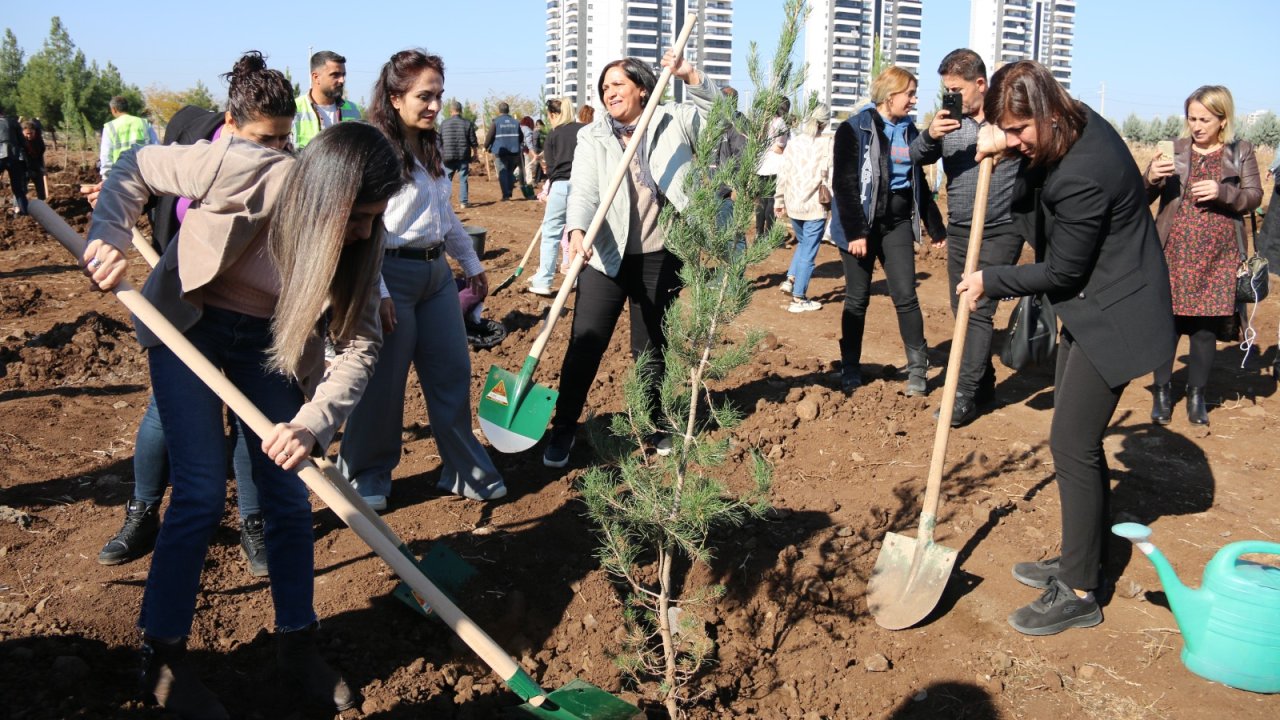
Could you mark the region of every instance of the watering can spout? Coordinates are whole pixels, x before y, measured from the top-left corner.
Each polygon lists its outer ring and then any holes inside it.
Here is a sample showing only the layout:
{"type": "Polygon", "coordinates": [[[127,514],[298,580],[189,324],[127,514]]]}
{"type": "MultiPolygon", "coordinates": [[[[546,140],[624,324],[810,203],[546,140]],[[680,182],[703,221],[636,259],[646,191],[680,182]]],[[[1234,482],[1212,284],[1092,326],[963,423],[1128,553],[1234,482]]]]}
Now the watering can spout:
{"type": "Polygon", "coordinates": [[[1149,527],[1138,523],[1127,522],[1114,525],[1112,531],[1117,535],[1131,541],[1148,559],[1156,569],[1170,606],[1180,630],[1189,643],[1201,635],[1209,614],[1209,603],[1203,590],[1193,590],[1180,581],[1175,570],[1163,554],[1149,540],[1152,533],[1149,527]]]}

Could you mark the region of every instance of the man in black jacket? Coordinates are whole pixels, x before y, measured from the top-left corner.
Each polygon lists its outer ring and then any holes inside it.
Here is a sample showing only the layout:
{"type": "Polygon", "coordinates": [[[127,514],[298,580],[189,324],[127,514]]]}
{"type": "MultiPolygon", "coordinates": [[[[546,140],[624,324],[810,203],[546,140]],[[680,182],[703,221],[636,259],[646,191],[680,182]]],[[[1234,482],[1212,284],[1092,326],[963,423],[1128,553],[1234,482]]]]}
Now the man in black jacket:
{"type": "Polygon", "coordinates": [[[15,201],[15,214],[20,215],[28,215],[28,205],[26,191],[27,180],[25,166],[25,159],[22,152],[23,142],[20,126],[16,117],[5,113],[4,108],[0,107],[0,173],[7,170],[15,201]]]}
{"type": "Polygon", "coordinates": [[[451,182],[455,174],[459,175],[459,197],[460,207],[464,209],[468,207],[469,193],[468,181],[470,164],[474,156],[474,152],[478,146],[476,130],[473,122],[462,116],[462,104],[456,100],[450,103],[450,116],[439,124],[439,132],[442,143],[442,157],[446,172],[451,182]]]}

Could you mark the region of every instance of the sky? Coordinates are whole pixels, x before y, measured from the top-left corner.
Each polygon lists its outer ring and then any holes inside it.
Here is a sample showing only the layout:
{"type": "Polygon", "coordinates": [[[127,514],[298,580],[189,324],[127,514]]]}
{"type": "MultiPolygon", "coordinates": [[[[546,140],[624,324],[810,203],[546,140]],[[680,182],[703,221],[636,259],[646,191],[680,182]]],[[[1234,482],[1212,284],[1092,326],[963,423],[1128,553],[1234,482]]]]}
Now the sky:
{"type": "MultiPolygon", "coordinates": [[[[226,97],[219,74],[228,70],[242,51],[255,48],[267,54],[269,66],[285,69],[305,88],[309,53],[327,48],[348,57],[348,97],[366,98],[382,63],[396,50],[422,46],[446,60],[446,96],[476,103],[493,94],[537,97],[544,74],[546,0],[486,0],[406,2],[363,0],[213,4],[169,3],[145,13],[122,13],[110,2],[43,0],[11,3],[0,15],[0,24],[12,30],[28,57],[41,48],[54,15],[59,16],[76,44],[91,61],[115,63],[128,83],[181,91],[202,80],[216,98],[226,97]],[[133,23],[128,29],[117,26],[123,16],[133,23]]],[[[1280,85],[1268,71],[1274,66],[1276,33],[1280,28],[1280,1],[1259,0],[1078,0],[1072,93],[1116,121],[1134,112],[1143,118],[1181,114],[1184,97],[1201,84],[1225,84],[1232,90],[1239,116],[1259,109],[1280,110],[1280,85]]],[[[948,51],[968,44],[969,0],[924,0],[919,110],[931,111],[938,88],[936,66],[948,51]]],[[[736,0],[732,83],[748,96],[747,44],[756,42],[765,60],[772,55],[782,17],[782,0],[736,0]]]]}

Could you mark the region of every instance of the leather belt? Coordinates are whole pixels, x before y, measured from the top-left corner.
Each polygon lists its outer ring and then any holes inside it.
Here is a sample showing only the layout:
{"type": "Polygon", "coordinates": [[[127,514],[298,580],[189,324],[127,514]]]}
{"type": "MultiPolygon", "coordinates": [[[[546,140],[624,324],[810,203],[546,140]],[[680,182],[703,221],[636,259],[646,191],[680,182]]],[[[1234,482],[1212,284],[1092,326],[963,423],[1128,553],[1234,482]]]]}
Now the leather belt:
{"type": "Polygon", "coordinates": [[[387,256],[420,261],[433,261],[439,258],[443,251],[444,243],[438,243],[428,248],[390,248],[385,250],[385,255],[387,256]]]}

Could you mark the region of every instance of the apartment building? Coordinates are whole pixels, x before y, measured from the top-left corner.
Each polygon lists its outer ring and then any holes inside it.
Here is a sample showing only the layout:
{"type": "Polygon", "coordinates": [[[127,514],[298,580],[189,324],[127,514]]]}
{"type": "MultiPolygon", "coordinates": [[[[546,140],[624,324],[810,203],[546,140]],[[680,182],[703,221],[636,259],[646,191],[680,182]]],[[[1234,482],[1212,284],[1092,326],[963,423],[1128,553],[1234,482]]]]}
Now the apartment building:
{"type": "Polygon", "coordinates": [[[1072,63],[1076,0],[972,0],[971,5],[969,46],[982,57],[990,73],[1002,65],[1019,60],[1034,59],[1045,65],[1067,90],[1071,91],[1072,63]]]}
{"type": "Polygon", "coordinates": [[[877,41],[885,66],[896,64],[918,76],[920,63],[923,0],[811,0],[811,11],[805,25],[804,56],[808,69],[803,91],[804,98],[816,91],[820,99],[828,102],[834,114],[842,116],[855,111],[868,100],[875,47],[877,41]]]}
{"type": "MultiPolygon", "coordinates": [[[[728,84],[731,77],[733,34],[733,0],[547,0],[545,93],[548,97],[570,95],[577,105],[590,104],[600,107],[596,89],[602,67],[615,59],[631,56],[651,61],[656,69],[663,54],[674,41],[684,17],[689,12],[697,13],[699,19],[684,53],[720,84],[728,84]]],[[[676,100],[683,98],[683,84],[675,83],[676,100]]]]}

